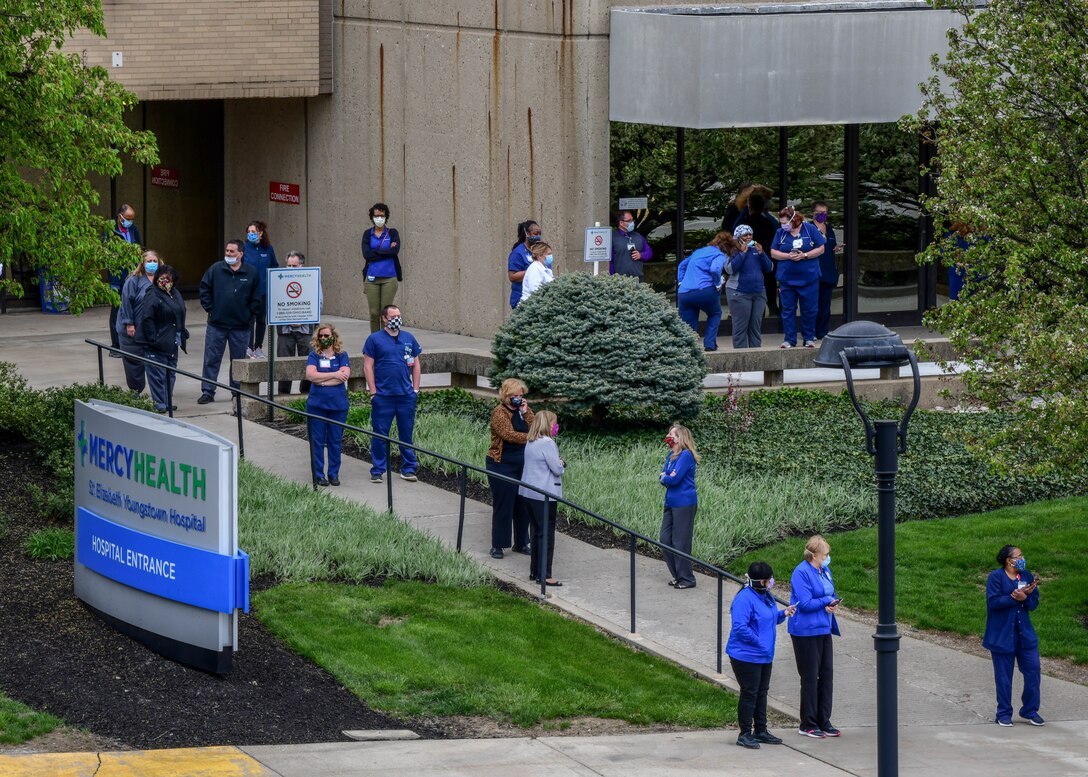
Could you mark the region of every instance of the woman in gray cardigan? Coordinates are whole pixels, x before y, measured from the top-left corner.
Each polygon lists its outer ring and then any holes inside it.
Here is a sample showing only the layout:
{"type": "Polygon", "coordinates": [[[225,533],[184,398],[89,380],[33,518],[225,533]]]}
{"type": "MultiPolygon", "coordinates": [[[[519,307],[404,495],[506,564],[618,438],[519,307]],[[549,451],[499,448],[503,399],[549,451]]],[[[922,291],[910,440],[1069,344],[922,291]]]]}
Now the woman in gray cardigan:
{"type": "MultiPolygon", "coordinates": [[[[529,428],[524,454],[524,462],[521,480],[544,490],[552,496],[562,497],[562,477],[566,464],[560,457],[554,438],[559,429],[555,413],[540,410],[535,416],[529,428]]],[[[557,502],[546,498],[543,493],[521,486],[519,492],[530,518],[531,540],[530,580],[538,580],[542,569],[547,586],[562,586],[561,582],[552,577],[552,564],[554,553],[557,510],[557,502]],[[547,553],[546,564],[543,559],[545,532],[547,532],[547,553]]]]}

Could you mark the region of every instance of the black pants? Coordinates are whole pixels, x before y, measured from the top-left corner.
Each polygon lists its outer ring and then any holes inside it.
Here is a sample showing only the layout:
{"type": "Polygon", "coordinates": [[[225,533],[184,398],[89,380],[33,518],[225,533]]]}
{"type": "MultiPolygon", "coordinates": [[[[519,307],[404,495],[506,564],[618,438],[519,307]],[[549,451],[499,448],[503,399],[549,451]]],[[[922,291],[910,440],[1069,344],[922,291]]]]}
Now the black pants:
{"type": "Polygon", "coordinates": [[[742,734],[767,731],[767,700],[772,670],[772,663],[755,663],[743,661],[730,657],[730,663],[741,690],[738,705],[738,724],[742,734]]]}
{"type": "Polygon", "coordinates": [[[824,635],[803,637],[791,635],[797,668],[800,678],[800,699],[801,729],[823,729],[831,725],[830,718],[832,711],[833,687],[833,658],[832,635],[824,635]]]}
{"type": "Polygon", "coordinates": [[[117,306],[111,306],[111,310],[109,318],[109,329],[111,345],[115,348],[119,348],[119,336],[116,328],[117,320],[120,308],[117,306]]]}
{"type": "MultiPolygon", "coordinates": [[[[692,547],[694,518],[697,510],[697,504],[680,507],[664,507],[663,519],[659,537],[660,542],[690,555],[692,547]]],[[[687,586],[694,586],[696,582],[691,561],[663,549],[662,553],[668,569],[674,580],[687,586]]]]}
{"type": "MultiPolygon", "coordinates": [[[[123,362],[127,388],[136,393],[141,393],[146,385],[145,367],[143,362],[132,360],[125,358],[123,362]]],[[[138,342],[126,334],[119,334],[119,346],[124,353],[142,357],[146,356],[147,344],[138,342]]]]}
{"type": "MultiPolygon", "coordinates": [[[[276,334],[276,357],[308,356],[311,335],[297,331],[289,331],[285,333],[281,327],[276,334]]],[[[280,394],[290,394],[292,382],[280,380],[278,384],[278,390],[280,394]]],[[[300,392],[304,394],[309,392],[311,383],[303,378],[300,382],[300,392]]],[[[303,367],[303,376],[305,373],[305,367],[303,367]]]]}
{"type": "MultiPolygon", "coordinates": [[[[529,545],[529,522],[517,485],[489,477],[489,483],[492,499],[492,548],[523,547],[529,545]]],[[[515,461],[494,462],[488,457],[486,463],[486,470],[520,479],[523,461],[520,457],[515,461]]]]}
{"type": "Polygon", "coordinates": [[[267,312],[265,306],[265,300],[261,299],[261,310],[255,314],[251,322],[252,330],[250,348],[255,350],[259,348],[263,349],[266,331],[267,312]]]}
{"type": "Polygon", "coordinates": [[[550,500],[534,499],[522,497],[522,503],[527,511],[531,530],[532,544],[532,552],[530,564],[530,576],[535,578],[540,577],[540,559],[544,549],[545,533],[547,531],[547,554],[544,578],[551,578],[555,544],[557,512],[557,502],[550,500]]]}

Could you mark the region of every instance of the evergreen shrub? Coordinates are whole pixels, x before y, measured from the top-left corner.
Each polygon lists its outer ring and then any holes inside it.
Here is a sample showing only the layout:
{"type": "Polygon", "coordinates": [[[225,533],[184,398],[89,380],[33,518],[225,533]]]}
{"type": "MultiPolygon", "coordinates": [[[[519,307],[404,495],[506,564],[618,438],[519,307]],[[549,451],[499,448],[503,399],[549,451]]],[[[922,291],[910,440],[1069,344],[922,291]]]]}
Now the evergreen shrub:
{"type": "Polygon", "coordinates": [[[606,414],[634,407],[655,409],[670,418],[689,419],[698,415],[702,402],[702,383],[707,368],[697,337],[663,295],[629,277],[595,276],[582,272],[571,272],[546,285],[518,306],[496,334],[492,346],[494,360],[488,376],[495,387],[511,376],[522,379],[534,394],[563,399],[563,412],[591,411],[596,422],[604,421],[606,414]]]}

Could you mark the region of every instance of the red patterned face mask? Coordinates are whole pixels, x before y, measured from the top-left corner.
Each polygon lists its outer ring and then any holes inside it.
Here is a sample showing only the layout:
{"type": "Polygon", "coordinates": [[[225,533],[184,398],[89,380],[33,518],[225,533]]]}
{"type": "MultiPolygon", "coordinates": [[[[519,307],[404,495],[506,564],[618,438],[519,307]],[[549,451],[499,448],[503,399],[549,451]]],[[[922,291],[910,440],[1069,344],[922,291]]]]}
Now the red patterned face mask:
{"type": "Polygon", "coordinates": [[[670,435],[665,437],[665,443],[668,447],[672,447],[676,442],[675,438],[670,435]]]}

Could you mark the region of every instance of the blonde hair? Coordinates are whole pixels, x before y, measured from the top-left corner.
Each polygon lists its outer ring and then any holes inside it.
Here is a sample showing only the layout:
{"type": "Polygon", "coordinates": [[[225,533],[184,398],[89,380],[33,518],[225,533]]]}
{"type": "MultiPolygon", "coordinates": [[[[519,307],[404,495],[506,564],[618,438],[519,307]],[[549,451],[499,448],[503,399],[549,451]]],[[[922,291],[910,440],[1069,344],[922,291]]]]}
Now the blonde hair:
{"type": "Polygon", "coordinates": [[[343,350],[341,339],[339,334],[335,327],[331,324],[320,324],[315,328],[311,338],[310,347],[312,351],[319,353],[324,350],[319,341],[319,337],[318,333],[324,329],[328,329],[330,331],[334,341],[332,347],[334,353],[341,353],[343,350]]]}
{"type": "MultiPolygon", "coordinates": [[[[687,427],[679,424],[673,424],[669,430],[681,450],[688,450],[696,462],[700,462],[700,457],[696,450],[692,433],[687,427]]],[[[679,452],[674,452],[672,459],[679,457],[679,452]]]]}
{"type": "Polygon", "coordinates": [[[543,242],[539,242],[532,245],[530,249],[534,261],[541,260],[551,251],[551,247],[547,244],[543,242]]]}
{"type": "Polygon", "coordinates": [[[142,252],[140,261],[137,267],[137,275],[141,274],[146,275],[147,273],[145,266],[149,257],[154,257],[159,264],[164,264],[159,254],[154,249],[149,249],[142,252]]]}
{"type": "Polygon", "coordinates": [[[527,441],[533,441],[543,437],[551,437],[551,430],[557,419],[556,415],[549,411],[544,410],[535,414],[527,434],[527,441]]]}
{"type": "Polygon", "coordinates": [[[817,534],[812,536],[806,544],[804,552],[804,557],[806,561],[812,562],[817,554],[825,554],[830,552],[830,547],[826,540],[821,535],[817,534]]]}
{"type": "Polygon", "coordinates": [[[524,382],[517,378],[507,378],[501,385],[499,391],[499,399],[501,404],[507,404],[510,398],[516,395],[523,395],[528,393],[528,388],[524,382]]]}

